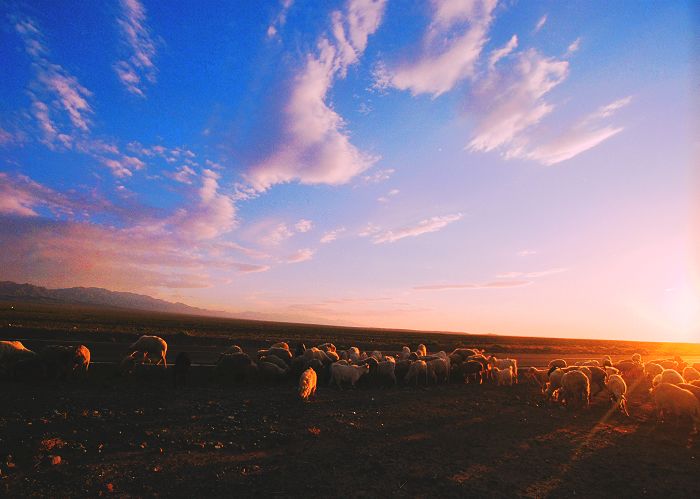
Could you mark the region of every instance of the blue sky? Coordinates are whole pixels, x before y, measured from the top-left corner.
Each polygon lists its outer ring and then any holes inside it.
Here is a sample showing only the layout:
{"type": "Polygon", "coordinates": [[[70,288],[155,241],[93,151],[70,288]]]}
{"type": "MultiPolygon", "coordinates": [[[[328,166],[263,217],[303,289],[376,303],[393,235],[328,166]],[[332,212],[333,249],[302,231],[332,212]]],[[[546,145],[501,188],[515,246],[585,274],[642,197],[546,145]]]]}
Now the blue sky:
{"type": "Polygon", "coordinates": [[[530,335],[699,340],[700,333],[697,254],[697,180],[691,169],[698,150],[691,103],[697,17],[690,2],[539,2],[480,0],[401,2],[366,0],[326,3],[285,0],[273,2],[207,2],[198,6],[130,0],[92,4],[81,2],[5,2],[0,9],[0,59],[6,75],[0,82],[0,278],[55,287],[96,286],[140,292],[251,317],[361,325],[530,335]]]}

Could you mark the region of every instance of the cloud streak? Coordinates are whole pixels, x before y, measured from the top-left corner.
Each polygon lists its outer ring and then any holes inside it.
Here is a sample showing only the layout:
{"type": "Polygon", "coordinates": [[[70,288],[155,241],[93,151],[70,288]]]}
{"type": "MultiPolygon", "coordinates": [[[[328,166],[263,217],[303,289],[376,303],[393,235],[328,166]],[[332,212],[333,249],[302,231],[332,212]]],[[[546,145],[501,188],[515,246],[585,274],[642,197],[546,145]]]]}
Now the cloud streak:
{"type": "Polygon", "coordinates": [[[401,228],[384,231],[376,234],[373,239],[374,244],[393,243],[402,239],[410,237],[415,237],[429,233],[436,232],[457,221],[464,217],[461,213],[432,217],[421,221],[414,225],[406,226],[401,228]]]}
{"type": "Polygon", "coordinates": [[[152,84],[156,82],[157,69],[154,63],[154,59],[156,55],[156,47],[150,33],[150,29],[146,22],[146,10],[138,0],[120,0],[121,13],[117,21],[122,37],[123,43],[130,53],[129,58],[115,62],[114,69],[119,79],[129,92],[144,98],[146,82],[152,84]]]}

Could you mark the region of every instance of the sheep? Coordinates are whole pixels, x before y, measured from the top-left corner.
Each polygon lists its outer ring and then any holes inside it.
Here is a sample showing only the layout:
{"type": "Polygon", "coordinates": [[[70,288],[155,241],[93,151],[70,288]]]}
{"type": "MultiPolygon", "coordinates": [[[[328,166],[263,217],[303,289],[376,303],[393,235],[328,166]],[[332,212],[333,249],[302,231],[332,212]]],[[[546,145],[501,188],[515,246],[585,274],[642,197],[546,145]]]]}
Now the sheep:
{"type": "Polygon", "coordinates": [[[662,373],[664,369],[661,365],[653,362],[648,362],[644,364],[644,371],[646,375],[647,379],[652,380],[657,375],[662,373]]]}
{"type": "Polygon", "coordinates": [[[677,362],[673,360],[659,360],[661,361],[656,361],[662,368],[667,369],[679,369],[679,367],[678,362],[677,362]]]}
{"type": "Polygon", "coordinates": [[[317,375],[317,380],[325,380],[328,376],[328,371],[324,365],[321,361],[317,359],[313,359],[307,363],[308,368],[313,369],[317,375]]]}
{"type": "Polygon", "coordinates": [[[550,361],[548,365],[550,369],[554,367],[559,368],[564,368],[568,365],[566,360],[562,359],[555,359],[551,361],[550,361]]]}
{"type": "Polygon", "coordinates": [[[660,375],[659,384],[672,384],[677,385],[685,381],[681,375],[676,371],[672,369],[665,369],[660,375]]]}
{"type": "Polygon", "coordinates": [[[425,379],[427,385],[427,363],[422,360],[416,360],[411,364],[407,373],[404,380],[407,385],[411,380],[415,380],[415,385],[417,386],[420,378],[425,379]]]}
{"type": "Polygon", "coordinates": [[[495,374],[497,386],[512,386],[514,377],[513,374],[512,367],[507,367],[503,368],[493,367],[492,369],[495,374]]]}
{"type": "Polygon", "coordinates": [[[700,378],[700,372],[694,368],[692,367],[687,367],[683,369],[682,375],[686,382],[690,382],[700,378]]]}
{"type": "Polygon", "coordinates": [[[427,347],[423,344],[419,344],[416,350],[416,353],[420,356],[426,356],[427,354],[427,347]]]}
{"type": "Polygon", "coordinates": [[[700,380],[695,380],[693,381],[692,381],[688,384],[691,384],[695,386],[700,386],[700,380]]]}
{"type": "Polygon", "coordinates": [[[538,369],[534,367],[530,367],[528,371],[528,379],[533,382],[541,389],[544,387],[548,380],[549,374],[547,369],[538,369]]]}
{"type": "Polygon", "coordinates": [[[366,364],[362,366],[352,365],[345,366],[335,363],[331,367],[331,379],[329,384],[335,382],[338,388],[342,390],[342,382],[349,382],[354,389],[358,380],[365,374],[369,372],[370,366],[366,364]]]}
{"type": "Polygon", "coordinates": [[[88,371],[91,359],[91,354],[89,349],[85,346],[81,344],[74,348],[73,364],[73,368],[74,372],[78,372],[82,374],[82,375],[86,375],[88,371]]]}
{"type": "Polygon", "coordinates": [[[558,392],[561,387],[561,381],[565,373],[559,368],[553,367],[549,372],[549,379],[543,393],[546,401],[556,397],[555,396],[560,392],[558,392]]]}
{"type": "Polygon", "coordinates": [[[375,374],[376,380],[380,383],[385,384],[396,385],[397,381],[395,373],[396,364],[395,361],[383,361],[378,363],[376,367],[375,374]]]}
{"type": "Polygon", "coordinates": [[[470,348],[456,348],[450,355],[456,355],[460,356],[462,360],[466,360],[469,356],[470,357],[481,355],[483,351],[470,348]]]}
{"type": "Polygon", "coordinates": [[[489,357],[489,363],[492,367],[492,368],[496,367],[502,370],[506,368],[510,368],[512,372],[512,382],[517,385],[518,381],[518,369],[517,360],[508,358],[504,359],[498,359],[493,355],[489,357]]]}
{"type": "Polygon", "coordinates": [[[232,345],[223,352],[222,355],[238,353],[243,353],[243,352],[242,348],[238,345],[232,345]]]}
{"type": "Polygon", "coordinates": [[[173,369],[173,385],[175,389],[180,385],[184,386],[187,385],[191,363],[191,358],[187,352],[178,352],[173,369]]]}
{"type": "Polygon", "coordinates": [[[441,382],[448,382],[450,373],[448,365],[447,360],[442,358],[436,358],[426,363],[428,371],[428,377],[436,383],[441,382]]]}
{"type": "Polygon", "coordinates": [[[36,358],[36,353],[28,349],[19,341],[0,341],[0,369],[11,368],[12,365],[22,360],[36,358]]]}
{"type": "Polygon", "coordinates": [[[582,371],[571,371],[564,374],[561,379],[561,387],[560,396],[562,403],[568,407],[572,400],[580,403],[588,409],[590,400],[590,385],[588,377],[582,371]]]}
{"type": "Polygon", "coordinates": [[[337,353],[338,352],[332,351],[327,351],[329,352],[325,352],[327,357],[328,357],[331,362],[335,362],[341,359],[339,357],[337,353]]]}
{"type": "Polygon", "coordinates": [[[235,382],[242,381],[249,378],[257,372],[257,366],[245,352],[221,355],[214,369],[214,374],[220,379],[226,379],[235,382]]]}
{"type": "Polygon", "coordinates": [[[278,342],[271,345],[270,349],[271,348],[280,348],[290,351],[290,347],[289,347],[288,343],[284,342],[278,342]]]}
{"type": "Polygon", "coordinates": [[[336,347],[333,343],[324,343],[320,345],[319,344],[317,348],[324,351],[324,352],[328,353],[332,352],[335,353],[337,352],[336,347]]]}
{"type": "Polygon", "coordinates": [[[588,360],[583,362],[579,365],[584,366],[594,366],[598,367],[600,366],[600,362],[597,360],[588,360]]]}
{"type": "Polygon", "coordinates": [[[689,391],[672,384],[666,383],[661,383],[650,390],[651,395],[654,402],[657,419],[661,419],[669,413],[673,414],[679,417],[689,416],[693,422],[693,432],[697,432],[698,424],[700,421],[700,401],[689,391]]]}
{"type": "Polygon", "coordinates": [[[629,380],[635,380],[644,377],[644,366],[639,363],[635,362],[631,360],[624,360],[619,362],[613,366],[619,370],[622,376],[629,380]]]}
{"type": "Polygon", "coordinates": [[[627,416],[630,416],[627,407],[626,396],[627,386],[625,380],[620,375],[614,374],[607,378],[606,387],[610,394],[611,401],[615,403],[618,408],[627,416]]]}
{"type": "Polygon", "coordinates": [[[453,378],[459,379],[463,382],[483,384],[483,378],[482,376],[485,371],[483,365],[479,362],[470,360],[462,363],[453,363],[451,367],[451,374],[453,378]]]}
{"type": "Polygon", "coordinates": [[[143,353],[143,358],[150,361],[152,356],[158,359],[155,365],[159,365],[162,361],[165,368],[167,368],[166,353],[167,355],[167,343],[161,338],[157,336],[143,335],[133,344],[129,348],[131,352],[143,353]]]}
{"type": "Polygon", "coordinates": [[[355,347],[350,347],[350,348],[346,350],[347,356],[347,360],[349,360],[352,362],[360,361],[361,357],[359,348],[355,347]]]}
{"type": "Polygon", "coordinates": [[[306,350],[306,347],[304,343],[300,342],[299,342],[295,348],[294,357],[298,357],[303,355],[306,350]]]}
{"type": "Polygon", "coordinates": [[[604,369],[607,375],[609,376],[615,374],[619,374],[620,371],[616,368],[611,366],[605,366],[604,369]]]}
{"type": "Polygon", "coordinates": [[[608,374],[605,369],[597,366],[586,366],[591,375],[589,379],[591,388],[591,395],[595,395],[601,391],[606,387],[606,383],[608,376],[608,374]]]}
{"type": "Polygon", "coordinates": [[[612,367],[612,360],[610,356],[611,355],[606,355],[602,360],[602,366],[605,367],[612,367]]]}
{"type": "Polygon", "coordinates": [[[321,361],[324,365],[332,362],[330,357],[322,350],[315,347],[311,347],[313,348],[307,349],[304,353],[304,358],[308,361],[315,359],[321,361]]]}
{"type": "Polygon", "coordinates": [[[288,369],[279,366],[271,362],[264,361],[260,361],[258,364],[258,369],[261,376],[264,380],[273,381],[279,381],[285,377],[288,373],[288,369]]]}
{"type": "Polygon", "coordinates": [[[311,368],[307,368],[301,375],[299,380],[298,391],[299,396],[302,400],[307,401],[309,397],[314,396],[316,391],[317,385],[317,373],[311,368]]]}
{"type": "Polygon", "coordinates": [[[641,364],[642,362],[642,358],[641,354],[637,353],[634,353],[631,358],[632,362],[636,363],[637,364],[641,364]]]}
{"type": "Polygon", "coordinates": [[[288,367],[286,363],[283,360],[278,357],[274,355],[266,355],[268,356],[263,356],[258,359],[259,362],[268,362],[276,365],[281,369],[286,370],[288,367]]]}
{"type": "Polygon", "coordinates": [[[398,355],[398,359],[401,360],[407,360],[409,357],[411,353],[410,348],[407,346],[403,346],[401,351],[398,355]]]}
{"type": "Polygon", "coordinates": [[[268,349],[267,354],[269,356],[275,356],[284,361],[287,366],[291,363],[292,355],[288,348],[287,349],[273,346],[268,349]]]}
{"type": "Polygon", "coordinates": [[[394,363],[394,364],[396,363],[396,359],[394,357],[387,355],[385,356],[384,357],[384,361],[394,363]]]}
{"type": "Polygon", "coordinates": [[[407,373],[408,373],[410,368],[411,361],[407,359],[405,360],[400,360],[396,363],[394,371],[395,371],[395,376],[397,380],[403,382],[407,373]]]}
{"type": "Polygon", "coordinates": [[[700,399],[700,386],[688,383],[684,383],[680,384],[675,386],[677,386],[684,389],[689,391],[694,394],[699,401],[700,399]]]}

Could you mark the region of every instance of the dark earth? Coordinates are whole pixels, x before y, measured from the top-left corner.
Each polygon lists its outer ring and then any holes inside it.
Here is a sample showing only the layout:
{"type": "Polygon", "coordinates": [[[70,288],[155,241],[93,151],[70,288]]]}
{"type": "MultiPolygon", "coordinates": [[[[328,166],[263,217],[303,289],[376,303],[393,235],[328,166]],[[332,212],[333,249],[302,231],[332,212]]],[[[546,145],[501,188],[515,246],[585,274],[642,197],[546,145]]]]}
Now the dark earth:
{"type": "Polygon", "coordinates": [[[72,307],[1,304],[0,339],[21,339],[28,348],[39,349],[45,344],[83,343],[91,349],[95,361],[86,380],[29,382],[0,381],[0,497],[145,496],[207,497],[218,496],[330,496],[373,497],[391,495],[418,497],[560,497],[566,495],[589,497],[700,497],[700,444],[688,421],[657,423],[647,393],[642,388],[632,393],[629,418],[611,410],[606,398],[595,399],[589,410],[571,410],[542,401],[536,388],[523,379],[516,387],[456,384],[421,387],[335,389],[321,384],[314,399],[304,404],[296,395],[295,383],[222,385],[213,379],[211,364],[225,347],[236,342],[251,352],[276,340],[305,341],[308,346],[330,340],[340,348],[350,346],[391,351],[425,342],[432,351],[464,345],[481,347],[520,359],[521,366],[544,365],[549,358],[597,358],[606,353],[623,359],[638,351],[646,358],[674,354],[698,356],[698,345],[681,345],[443,334],[268,323],[72,307]],[[117,377],[115,363],[139,334],[161,334],[169,343],[168,359],[172,362],[178,351],[190,351],[195,364],[187,387],[174,389],[169,370],[156,366],[138,378],[117,377]]]}

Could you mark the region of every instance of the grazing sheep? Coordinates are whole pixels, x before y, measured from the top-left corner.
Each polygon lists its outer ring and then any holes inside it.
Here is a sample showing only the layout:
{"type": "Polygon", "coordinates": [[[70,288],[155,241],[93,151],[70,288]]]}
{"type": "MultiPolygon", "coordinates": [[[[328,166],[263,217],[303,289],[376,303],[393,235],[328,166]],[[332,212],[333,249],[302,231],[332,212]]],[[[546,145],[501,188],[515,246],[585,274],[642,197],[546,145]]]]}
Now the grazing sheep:
{"type": "Polygon", "coordinates": [[[333,343],[324,343],[316,347],[325,352],[328,353],[332,352],[335,353],[337,352],[336,347],[333,343]]]}
{"type": "Polygon", "coordinates": [[[270,349],[271,348],[280,348],[290,351],[290,347],[289,347],[288,343],[284,342],[278,342],[271,345],[270,349]]]}
{"type": "Polygon", "coordinates": [[[606,383],[608,376],[608,374],[605,369],[597,366],[586,366],[591,375],[589,379],[591,384],[591,395],[595,395],[601,391],[606,387],[606,383]]]}
{"type": "Polygon", "coordinates": [[[549,374],[548,369],[538,369],[534,367],[530,367],[528,371],[528,379],[535,384],[542,390],[549,378],[549,374]]]}
{"type": "Polygon", "coordinates": [[[0,370],[9,368],[17,362],[22,360],[35,358],[36,354],[32,351],[28,349],[19,341],[0,341],[0,370]]]}
{"type": "Polygon", "coordinates": [[[488,360],[492,368],[496,367],[502,370],[508,368],[510,368],[512,372],[512,382],[516,384],[518,383],[518,369],[517,360],[508,358],[504,359],[498,359],[492,355],[488,360]]]}
{"type": "Polygon", "coordinates": [[[684,389],[689,391],[694,394],[699,401],[700,399],[700,386],[688,383],[684,383],[680,384],[675,386],[677,386],[684,389]]]}
{"type": "Polygon", "coordinates": [[[173,384],[174,388],[181,386],[186,386],[188,381],[191,364],[191,358],[187,352],[178,352],[173,369],[173,384]]]}
{"type": "Polygon", "coordinates": [[[161,338],[157,336],[143,335],[133,344],[129,348],[131,352],[143,353],[144,361],[147,360],[151,361],[151,357],[159,359],[155,364],[158,365],[163,362],[164,367],[167,367],[166,355],[167,351],[167,343],[161,338]]]}
{"type": "Polygon", "coordinates": [[[513,374],[512,367],[499,368],[497,367],[491,367],[495,375],[497,386],[512,386],[514,377],[513,374]]]}
{"type": "Polygon", "coordinates": [[[600,366],[600,362],[597,360],[588,360],[583,362],[579,365],[584,366],[594,366],[598,367],[600,366]]]}
{"type": "Polygon", "coordinates": [[[672,369],[665,369],[660,376],[659,384],[672,384],[677,385],[685,382],[682,376],[676,371],[672,369]]]}
{"type": "Polygon", "coordinates": [[[652,380],[657,375],[662,373],[664,369],[661,365],[653,362],[647,362],[644,366],[644,371],[646,375],[647,379],[652,380]]]}
{"type": "Polygon", "coordinates": [[[610,394],[611,401],[613,401],[620,410],[627,416],[630,416],[627,408],[626,397],[627,386],[625,381],[620,375],[614,374],[609,377],[606,384],[606,387],[610,394]]]}
{"type": "Polygon", "coordinates": [[[632,355],[631,359],[634,363],[639,364],[643,363],[642,362],[642,358],[641,354],[637,353],[636,353],[632,355]]]}
{"type": "Polygon", "coordinates": [[[73,368],[74,372],[82,373],[82,375],[86,375],[88,371],[91,359],[91,354],[89,349],[85,346],[81,344],[74,348],[73,364],[73,368]]]}
{"type": "Polygon", "coordinates": [[[470,360],[462,363],[453,363],[451,367],[451,374],[454,379],[462,381],[461,382],[483,384],[483,375],[485,372],[484,366],[479,362],[470,360]]]}
{"type": "Polygon", "coordinates": [[[342,390],[342,383],[350,383],[353,388],[354,388],[358,380],[365,374],[369,372],[370,366],[366,364],[361,366],[353,365],[347,365],[347,366],[336,363],[331,365],[331,379],[329,384],[335,382],[338,388],[342,390]]]}
{"type": "Polygon", "coordinates": [[[694,368],[692,367],[685,367],[683,370],[682,375],[686,382],[690,382],[695,380],[700,379],[700,372],[694,368]]]}
{"type": "Polygon", "coordinates": [[[545,400],[550,400],[557,397],[561,386],[561,381],[565,372],[560,368],[552,367],[549,372],[549,379],[543,393],[545,400]]]}
{"type": "Polygon", "coordinates": [[[416,350],[416,353],[420,356],[427,356],[427,347],[423,344],[419,344],[416,350]]]}
{"type": "Polygon", "coordinates": [[[561,385],[560,398],[563,404],[567,406],[574,405],[569,402],[575,401],[577,406],[580,402],[584,407],[588,408],[590,400],[590,385],[588,377],[582,371],[571,371],[564,374],[561,379],[561,385]]]}
{"type": "Polygon", "coordinates": [[[407,384],[413,380],[415,380],[415,385],[418,386],[419,380],[424,378],[427,386],[428,380],[427,362],[420,360],[415,360],[410,366],[408,372],[405,377],[405,383],[407,384]]]}
{"type": "Polygon", "coordinates": [[[224,351],[222,355],[239,353],[243,353],[243,351],[241,347],[237,345],[233,345],[224,351]]]}
{"type": "Polygon", "coordinates": [[[317,385],[317,373],[311,368],[307,368],[301,375],[299,380],[298,391],[299,396],[302,400],[307,401],[309,397],[314,396],[316,391],[317,385]]]}
{"type": "Polygon", "coordinates": [[[618,369],[623,377],[627,380],[633,381],[641,378],[645,377],[644,366],[640,363],[635,362],[631,360],[622,360],[613,366],[618,369]]]}
{"type": "Polygon", "coordinates": [[[657,419],[662,419],[669,413],[679,417],[689,416],[693,422],[693,431],[697,433],[698,424],[700,421],[700,401],[689,391],[672,384],[666,383],[661,383],[650,390],[651,395],[654,402],[657,419]]]}
{"type": "Polygon", "coordinates": [[[407,346],[403,346],[401,351],[398,355],[399,360],[407,360],[409,357],[411,353],[410,348],[407,346]]]}
{"type": "Polygon", "coordinates": [[[550,361],[548,365],[549,368],[564,368],[568,365],[566,360],[562,359],[555,359],[551,361],[550,361]]]}
{"type": "Polygon", "coordinates": [[[436,358],[426,363],[427,365],[428,373],[427,374],[429,379],[433,380],[434,383],[443,382],[448,382],[450,373],[448,365],[446,359],[440,358],[436,358]]]}
{"type": "Polygon", "coordinates": [[[226,380],[234,382],[238,382],[243,381],[253,376],[257,371],[257,366],[245,352],[221,355],[214,369],[214,374],[221,380],[226,380]]]}

